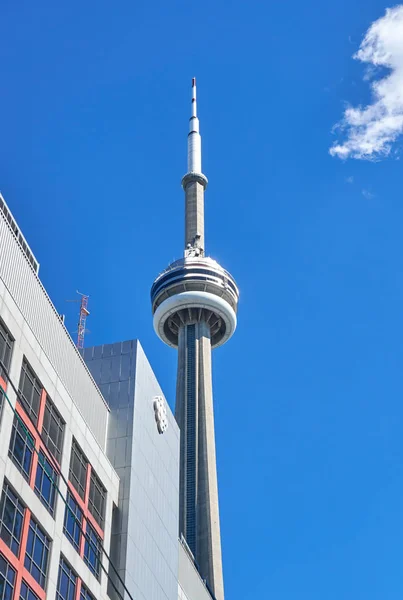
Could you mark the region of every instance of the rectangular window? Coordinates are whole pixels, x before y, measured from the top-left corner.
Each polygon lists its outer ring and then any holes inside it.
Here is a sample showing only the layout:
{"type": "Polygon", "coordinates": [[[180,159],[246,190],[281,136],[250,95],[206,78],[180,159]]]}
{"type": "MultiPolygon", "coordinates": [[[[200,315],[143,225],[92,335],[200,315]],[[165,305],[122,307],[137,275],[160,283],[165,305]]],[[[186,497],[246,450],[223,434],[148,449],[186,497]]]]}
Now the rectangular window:
{"type": "Polygon", "coordinates": [[[45,506],[53,516],[54,512],[56,496],[56,488],[58,481],[58,475],[42,451],[39,451],[35,483],[35,491],[45,506]]]}
{"type": "Polygon", "coordinates": [[[93,574],[99,579],[100,575],[101,561],[101,555],[102,541],[88,522],[87,521],[86,536],[84,551],[84,561],[87,565],[93,574]]]}
{"type": "Polygon", "coordinates": [[[37,425],[40,402],[40,398],[42,390],[42,386],[34,372],[24,357],[21,373],[19,385],[20,396],[24,407],[35,423],[37,425]]]}
{"type": "Polygon", "coordinates": [[[31,516],[24,566],[31,574],[40,586],[44,589],[46,581],[49,560],[50,540],[31,516]]]}
{"type": "Polygon", "coordinates": [[[75,440],[73,440],[70,465],[69,478],[71,482],[82,499],[84,500],[85,494],[87,473],[88,461],[80,448],[75,440]]]}
{"type": "Polygon", "coordinates": [[[22,581],[20,591],[20,596],[19,600],[39,600],[38,596],[33,592],[31,588],[27,585],[25,581],[22,581]]]}
{"type": "Polygon", "coordinates": [[[3,489],[0,505],[0,537],[18,558],[19,552],[22,532],[25,507],[11,488],[8,483],[5,483],[3,489]]]}
{"type": "Polygon", "coordinates": [[[42,432],[42,437],[47,448],[58,462],[61,462],[62,449],[63,445],[64,429],[65,423],[50,398],[47,395],[46,399],[42,432]]]}
{"type": "Polygon", "coordinates": [[[104,523],[106,490],[102,484],[100,480],[93,469],[91,471],[90,485],[88,506],[89,510],[102,529],[104,525],[104,523]]]}
{"type": "MultiPolygon", "coordinates": [[[[14,340],[13,338],[5,326],[2,320],[0,320],[0,360],[1,362],[7,370],[9,369],[13,344],[14,340]]],[[[6,373],[0,363],[0,377],[6,378],[6,373]]]]}
{"type": "Polygon", "coordinates": [[[81,510],[71,494],[68,491],[67,498],[67,503],[65,511],[64,528],[64,532],[78,552],[79,550],[80,540],[83,514],[81,510]]]}
{"type": "Polygon", "coordinates": [[[15,576],[15,572],[3,555],[0,554],[0,600],[12,600],[14,588],[15,576]]]}
{"type": "Polygon", "coordinates": [[[81,587],[80,596],[80,600],[95,600],[94,596],[92,595],[84,585],[82,582],[81,587]]]}
{"type": "Polygon", "coordinates": [[[77,581],[77,576],[65,560],[61,557],[59,568],[57,588],[56,596],[56,600],[75,600],[77,581]]]}
{"type": "Polygon", "coordinates": [[[10,442],[9,455],[27,480],[29,478],[31,469],[33,449],[34,447],[34,440],[26,428],[21,422],[19,418],[15,415],[14,419],[10,442]]]}

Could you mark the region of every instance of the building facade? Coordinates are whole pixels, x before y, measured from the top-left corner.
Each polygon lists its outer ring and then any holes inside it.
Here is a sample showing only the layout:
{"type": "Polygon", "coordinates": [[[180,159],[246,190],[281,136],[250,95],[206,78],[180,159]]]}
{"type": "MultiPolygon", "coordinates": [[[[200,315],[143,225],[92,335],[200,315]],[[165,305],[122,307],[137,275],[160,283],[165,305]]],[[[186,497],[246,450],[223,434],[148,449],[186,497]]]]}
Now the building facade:
{"type": "MultiPolygon", "coordinates": [[[[155,420],[154,399],[161,398],[167,406],[163,394],[140,344],[137,340],[85,349],[84,357],[93,376],[109,405],[110,413],[107,441],[107,454],[120,480],[118,508],[112,521],[112,538],[111,557],[122,578],[137,600],[176,600],[178,593],[178,529],[179,507],[178,503],[179,473],[179,429],[171,412],[167,407],[167,429],[161,435],[155,420]]],[[[113,588],[110,594],[114,599],[113,588]]],[[[116,585],[121,588],[115,578],[116,585]]]]}
{"type": "Polygon", "coordinates": [[[0,333],[1,387],[5,392],[1,397],[0,448],[0,599],[42,600],[46,598],[86,600],[107,598],[108,564],[103,551],[109,555],[110,549],[113,507],[118,505],[119,477],[106,455],[105,448],[110,411],[49,298],[38,277],[38,264],[19,231],[7,217],[9,213],[3,198],[0,207],[0,333]]]}
{"type": "Polygon", "coordinates": [[[83,356],[76,348],[39,278],[39,265],[4,200],[0,195],[0,600],[178,600],[212,600],[212,596],[197,569],[191,554],[178,536],[180,435],[179,429],[139,342],[135,340],[85,349],[83,356]]]}

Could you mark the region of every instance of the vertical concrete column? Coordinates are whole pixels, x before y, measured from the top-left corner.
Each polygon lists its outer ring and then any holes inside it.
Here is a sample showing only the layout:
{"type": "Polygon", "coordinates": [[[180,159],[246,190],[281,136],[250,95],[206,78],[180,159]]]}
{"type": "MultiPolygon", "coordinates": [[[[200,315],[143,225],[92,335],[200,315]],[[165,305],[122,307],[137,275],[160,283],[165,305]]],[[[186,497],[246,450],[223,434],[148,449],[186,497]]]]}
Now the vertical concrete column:
{"type": "Polygon", "coordinates": [[[204,229],[204,186],[198,181],[194,180],[188,182],[185,188],[185,249],[189,243],[192,247],[195,246],[205,250],[204,229]]]}
{"type": "Polygon", "coordinates": [[[180,479],[179,484],[180,488],[179,501],[179,535],[183,535],[186,539],[187,528],[186,509],[186,482],[187,460],[187,429],[186,425],[187,421],[187,404],[186,400],[187,384],[187,356],[186,347],[187,343],[186,328],[184,325],[179,331],[177,383],[175,411],[175,417],[180,429],[180,479]]]}
{"type": "Polygon", "coordinates": [[[206,579],[217,600],[224,600],[218,495],[216,463],[212,383],[210,327],[205,321],[182,326],[179,333],[177,394],[176,405],[176,418],[181,431],[180,476],[180,530],[194,555],[202,577],[206,579]]]}
{"type": "Polygon", "coordinates": [[[186,536],[186,525],[185,504],[186,500],[185,487],[186,457],[186,327],[180,327],[179,332],[178,359],[178,370],[176,380],[176,391],[175,414],[175,418],[180,430],[180,458],[179,481],[179,535],[186,536]]]}
{"type": "Polygon", "coordinates": [[[210,329],[206,322],[202,322],[198,324],[199,331],[198,340],[199,350],[198,411],[199,419],[198,423],[199,431],[198,462],[198,488],[197,507],[198,515],[197,524],[198,558],[201,571],[206,573],[206,577],[217,600],[224,600],[224,593],[220,528],[217,478],[215,440],[212,383],[212,371],[210,329]]]}

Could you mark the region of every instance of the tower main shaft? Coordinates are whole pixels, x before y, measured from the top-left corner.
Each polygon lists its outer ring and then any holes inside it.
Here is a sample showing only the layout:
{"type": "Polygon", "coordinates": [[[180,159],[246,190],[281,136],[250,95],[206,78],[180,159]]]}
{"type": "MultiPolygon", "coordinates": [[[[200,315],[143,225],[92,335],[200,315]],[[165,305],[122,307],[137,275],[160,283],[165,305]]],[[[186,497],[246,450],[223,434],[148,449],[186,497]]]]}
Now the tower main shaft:
{"type": "Polygon", "coordinates": [[[180,531],[183,535],[194,556],[201,574],[218,600],[224,599],[217,479],[212,385],[210,326],[203,320],[182,326],[179,331],[177,387],[175,416],[181,431],[180,466],[180,531]]]}
{"type": "Polygon", "coordinates": [[[214,425],[211,349],[223,344],[234,334],[239,293],[233,277],[214,260],[205,256],[204,221],[204,194],[207,184],[207,179],[201,169],[201,142],[196,103],[196,84],[192,80],[192,112],[188,137],[188,171],[181,181],[185,194],[185,257],[173,263],[156,278],[152,287],[151,296],[155,331],[164,342],[178,349],[178,362],[175,416],[181,431],[180,464],[180,531],[192,553],[200,573],[217,600],[224,600],[217,476],[214,425]]]}

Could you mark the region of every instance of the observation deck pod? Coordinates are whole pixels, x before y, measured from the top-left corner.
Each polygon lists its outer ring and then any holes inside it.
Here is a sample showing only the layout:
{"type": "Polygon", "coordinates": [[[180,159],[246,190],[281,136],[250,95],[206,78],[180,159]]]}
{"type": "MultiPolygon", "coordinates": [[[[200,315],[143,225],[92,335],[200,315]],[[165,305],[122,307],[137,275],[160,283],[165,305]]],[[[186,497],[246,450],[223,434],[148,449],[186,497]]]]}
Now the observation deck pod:
{"type": "Polygon", "coordinates": [[[239,296],[239,290],[233,277],[214,260],[208,257],[187,257],[172,263],[157,277],[152,286],[151,291],[152,310],[154,318],[154,328],[160,339],[170,346],[178,348],[178,340],[179,328],[183,325],[202,321],[206,321],[210,327],[211,343],[212,347],[216,347],[225,343],[235,332],[237,320],[236,315],[239,296]]]}

